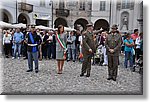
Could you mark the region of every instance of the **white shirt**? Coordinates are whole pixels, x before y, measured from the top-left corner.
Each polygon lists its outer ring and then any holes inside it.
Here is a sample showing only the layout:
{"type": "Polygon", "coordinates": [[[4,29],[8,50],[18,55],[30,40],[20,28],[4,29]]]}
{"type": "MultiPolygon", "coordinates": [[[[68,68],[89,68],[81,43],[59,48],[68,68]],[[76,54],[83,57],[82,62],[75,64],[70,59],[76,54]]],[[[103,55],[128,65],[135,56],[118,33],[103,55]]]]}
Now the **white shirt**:
{"type": "Polygon", "coordinates": [[[10,44],[12,39],[12,38],[11,34],[8,34],[7,38],[5,33],[4,35],[3,38],[3,45],[6,44],[10,44]]]}
{"type": "Polygon", "coordinates": [[[52,40],[48,42],[50,43],[53,39],[53,38],[50,34],[49,37],[47,40],[50,40],[52,40]]]}
{"type": "Polygon", "coordinates": [[[136,49],[140,48],[140,44],[141,40],[139,36],[138,38],[136,38],[135,44],[137,45],[136,48],[136,49]]]}
{"type": "Polygon", "coordinates": [[[79,36],[78,41],[80,41],[80,49],[82,46],[81,47],[82,44],[82,36],[79,36]]]}
{"type": "Polygon", "coordinates": [[[82,42],[82,36],[79,36],[78,42],[79,40],[81,44],[82,42]]]}

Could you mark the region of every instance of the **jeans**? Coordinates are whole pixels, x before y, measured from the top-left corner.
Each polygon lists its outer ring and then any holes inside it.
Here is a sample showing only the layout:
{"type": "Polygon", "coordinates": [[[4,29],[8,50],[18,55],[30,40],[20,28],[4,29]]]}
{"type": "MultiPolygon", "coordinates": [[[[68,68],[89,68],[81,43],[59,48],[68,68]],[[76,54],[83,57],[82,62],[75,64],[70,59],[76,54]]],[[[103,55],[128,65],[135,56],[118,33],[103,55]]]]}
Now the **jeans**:
{"type": "Polygon", "coordinates": [[[54,53],[54,49],[53,44],[48,44],[47,47],[48,45],[47,51],[49,60],[51,58],[51,54],[53,59],[55,58],[54,53]]]}
{"type": "Polygon", "coordinates": [[[28,54],[28,64],[29,70],[33,70],[33,60],[35,65],[35,70],[38,70],[38,51],[36,52],[27,52],[28,54]]]}
{"type": "MultiPolygon", "coordinates": [[[[77,56],[75,57],[79,56],[80,52],[80,46],[81,45],[77,44],[75,50],[75,56],[77,56]]],[[[76,58],[76,59],[77,59],[78,58],[76,58]]]]}
{"type": "Polygon", "coordinates": [[[23,55],[26,59],[27,57],[27,45],[25,43],[23,46],[23,51],[22,49],[23,53],[23,55]]]}
{"type": "Polygon", "coordinates": [[[140,48],[138,48],[135,50],[135,54],[137,61],[140,57],[141,54],[142,56],[142,52],[140,48]]]}
{"type": "Polygon", "coordinates": [[[130,63],[130,67],[133,67],[133,55],[131,51],[125,51],[125,63],[124,64],[126,69],[128,66],[128,59],[130,63]]]}
{"type": "Polygon", "coordinates": [[[20,57],[21,49],[21,44],[16,43],[14,46],[14,57],[16,57],[16,54],[18,50],[18,57],[20,57]]]}
{"type": "Polygon", "coordinates": [[[72,57],[73,61],[75,61],[76,54],[75,53],[75,49],[69,48],[68,49],[68,59],[69,61],[72,57]]]}
{"type": "Polygon", "coordinates": [[[42,56],[45,58],[47,58],[47,45],[42,45],[42,56]]]}
{"type": "Polygon", "coordinates": [[[11,52],[11,44],[9,43],[10,44],[5,44],[5,54],[8,58],[8,56],[11,52]]]}
{"type": "Polygon", "coordinates": [[[106,49],[104,45],[102,49],[104,58],[104,64],[108,64],[108,58],[106,53],[106,49]]]}

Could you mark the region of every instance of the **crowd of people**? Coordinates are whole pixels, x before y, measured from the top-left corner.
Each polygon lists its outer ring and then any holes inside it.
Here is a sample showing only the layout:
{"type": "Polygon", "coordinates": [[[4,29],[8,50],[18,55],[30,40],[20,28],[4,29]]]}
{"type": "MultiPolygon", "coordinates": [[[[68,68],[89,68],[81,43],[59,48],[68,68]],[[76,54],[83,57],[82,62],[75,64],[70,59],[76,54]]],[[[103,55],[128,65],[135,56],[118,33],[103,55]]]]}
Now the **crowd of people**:
{"type": "Polygon", "coordinates": [[[72,61],[74,62],[78,60],[82,63],[82,65],[81,78],[87,70],[87,77],[91,76],[90,75],[91,65],[91,59],[92,61],[93,66],[94,65],[98,63],[99,65],[108,66],[109,72],[108,70],[109,74],[108,80],[112,79],[113,80],[115,81],[117,76],[117,71],[119,63],[119,57],[120,53],[124,54],[125,58],[124,63],[124,67],[126,68],[130,67],[131,69],[135,63],[143,54],[143,33],[139,34],[138,29],[135,29],[133,34],[128,33],[122,34],[118,30],[118,29],[117,25],[113,25],[110,32],[109,32],[105,30],[100,30],[94,31],[93,29],[93,25],[89,24],[88,23],[87,28],[85,31],[81,31],[78,29],[70,31],[64,31],[64,26],[60,25],[59,24],[58,29],[52,30],[47,30],[35,29],[35,28],[34,24],[25,29],[21,28],[13,29],[6,29],[8,30],[3,29],[2,33],[3,37],[3,43],[4,53],[6,58],[19,59],[20,59],[21,55],[24,59],[28,59],[29,70],[26,72],[30,72],[33,71],[33,62],[34,60],[36,73],[38,73],[38,60],[46,59],[47,60],[56,59],[58,63],[58,74],[62,74],[63,69],[64,61],[67,60],[67,62],[72,61]],[[128,61],[130,62],[130,66],[128,66],[128,61]]]}

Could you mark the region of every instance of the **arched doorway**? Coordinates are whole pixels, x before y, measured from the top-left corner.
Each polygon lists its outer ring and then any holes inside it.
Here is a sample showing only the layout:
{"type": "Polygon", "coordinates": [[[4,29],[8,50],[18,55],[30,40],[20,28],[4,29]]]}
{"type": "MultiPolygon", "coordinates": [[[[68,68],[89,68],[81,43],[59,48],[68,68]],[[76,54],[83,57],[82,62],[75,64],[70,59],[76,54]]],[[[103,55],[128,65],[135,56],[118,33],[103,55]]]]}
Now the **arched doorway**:
{"type": "Polygon", "coordinates": [[[57,18],[54,23],[55,26],[53,27],[56,28],[60,25],[62,25],[66,27],[68,27],[67,22],[64,18],[57,18]]]}
{"type": "Polygon", "coordinates": [[[9,20],[8,15],[4,12],[2,13],[3,17],[2,15],[2,21],[7,22],[8,24],[9,20]]]}
{"type": "Polygon", "coordinates": [[[96,21],[94,25],[94,29],[96,30],[100,30],[102,28],[104,30],[109,31],[109,26],[110,26],[107,20],[103,19],[100,19],[96,21]]]}
{"type": "Polygon", "coordinates": [[[77,19],[74,24],[74,28],[77,29],[78,29],[78,25],[82,27],[84,31],[86,28],[87,23],[88,25],[88,21],[86,19],[80,18],[81,19],[77,19]]]}
{"type": "Polygon", "coordinates": [[[29,19],[28,15],[27,15],[23,13],[21,13],[18,17],[18,23],[29,24],[30,23],[30,19],[29,19]]]}
{"type": "Polygon", "coordinates": [[[1,18],[2,16],[2,21],[9,23],[12,23],[12,16],[9,11],[8,11],[4,9],[0,10],[0,11],[2,15],[1,18]]]}

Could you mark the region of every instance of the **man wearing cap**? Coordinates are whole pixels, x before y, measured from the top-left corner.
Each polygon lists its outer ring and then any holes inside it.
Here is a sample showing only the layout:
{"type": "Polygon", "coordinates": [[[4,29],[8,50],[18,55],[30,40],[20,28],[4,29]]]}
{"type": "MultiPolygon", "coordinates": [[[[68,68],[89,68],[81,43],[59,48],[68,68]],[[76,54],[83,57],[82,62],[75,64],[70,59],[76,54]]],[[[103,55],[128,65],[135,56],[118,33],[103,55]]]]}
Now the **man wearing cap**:
{"type": "Polygon", "coordinates": [[[107,37],[105,43],[107,53],[108,57],[108,76],[107,80],[111,80],[116,81],[118,69],[119,56],[121,44],[122,43],[121,36],[117,30],[118,29],[117,25],[113,25],[111,29],[112,29],[111,32],[107,37]]]}
{"type": "MultiPolygon", "coordinates": [[[[93,54],[96,50],[96,44],[94,42],[93,36],[94,34],[93,29],[93,25],[91,24],[87,24],[87,29],[84,33],[83,31],[82,37],[83,39],[82,48],[83,58],[84,60],[82,64],[82,70],[80,75],[81,77],[84,76],[85,73],[87,73],[86,77],[90,77],[91,63],[91,59],[93,54]]],[[[96,33],[100,32],[98,31],[96,32],[94,33],[96,33]]]]}
{"type": "Polygon", "coordinates": [[[26,36],[25,43],[29,46],[27,46],[28,60],[28,64],[29,70],[26,71],[28,72],[32,72],[33,70],[33,60],[35,64],[35,71],[37,74],[39,70],[38,67],[38,45],[40,45],[42,41],[40,36],[36,34],[38,33],[35,32],[35,27],[36,26],[32,25],[31,24],[30,31],[26,36]]]}

